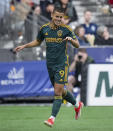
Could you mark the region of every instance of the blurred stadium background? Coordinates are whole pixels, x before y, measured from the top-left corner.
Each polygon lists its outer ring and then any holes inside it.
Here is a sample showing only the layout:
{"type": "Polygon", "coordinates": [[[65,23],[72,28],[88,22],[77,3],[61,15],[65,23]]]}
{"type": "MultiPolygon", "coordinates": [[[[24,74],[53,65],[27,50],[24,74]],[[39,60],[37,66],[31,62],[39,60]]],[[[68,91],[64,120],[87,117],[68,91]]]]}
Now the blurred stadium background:
{"type": "MultiPolygon", "coordinates": [[[[35,39],[39,28],[44,24],[50,20],[41,15],[35,16],[32,12],[29,18],[27,15],[30,10],[29,3],[31,2],[38,5],[40,1],[36,0],[31,0],[33,1],[25,0],[28,2],[20,2],[20,0],[1,0],[0,3],[1,12],[0,13],[0,104],[9,103],[51,103],[53,100],[53,89],[49,80],[45,64],[46,51],[46,47],[44,42],[40,47],[30,49],[26,49],[16,54],[12,50],[17,46],[33,40],[35,39]]],[[[98,101],[93,93],[93,98],[87,94],[93,89],[90,89],[90,86],[95,86],[92,88],[95,88],[94,92],[98,90],[96,87],[99,79],[102,79],[100,85],[98,96],[99,102],[97,105],[113,105],[113,85],[112,80],[113,68],[113,46],[88,46],[82,47],[87,49],[88,54],[93,57],[96,63],[95,65],[91,65],[86,81],[87,81],[87,88],[86,99],[96,100],[93,105],[98,101]],[[100,78],[100,72],[108,72],[107,76],[100,78]],[[91,72],[91,69],[98,73],[91,72]],[[106,102],[101,103],[103,99],[106,102]],[[96,75],[93,78],[92,75],[96,75]],[[93,83],[94,79],[96,82],[93,83]],[[96,76],[97,79],[95,80],[96,76]]],[[[74,29],[78,23],[82,23],[83,19],[84,11],[87,9],[91,10],[93,15],[93,21],[99,25],[105,25],[108,27],[111,37],[113,37],[113,8],[112,4],[107,3],[107,0],[86,0],[88,1],[80,0],[73,0],[72,2],[76,9],[78,16],[78,22],[73,22],[69,25],[74,29]]],[[[77,51],[75,50],[70,53],[71,59],[77,51]]],[[[76,97],[79,92],[74,91],[74,94],[76,97]]],[[[88,105],[90,105],[90,102],[86,100],[88,105]]]]}

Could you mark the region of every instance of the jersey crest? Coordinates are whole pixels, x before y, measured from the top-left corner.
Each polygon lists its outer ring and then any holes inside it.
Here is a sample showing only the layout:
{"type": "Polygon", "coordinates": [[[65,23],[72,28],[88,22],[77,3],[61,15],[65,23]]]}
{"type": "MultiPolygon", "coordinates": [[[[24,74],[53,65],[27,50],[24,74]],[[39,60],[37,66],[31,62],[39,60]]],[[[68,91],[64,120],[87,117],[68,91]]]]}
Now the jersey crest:
{"type": "Polygon", "coordinates": [[[63,32],[61,31],[63,30],[58,30],[57,33],[58,36],[61,37],[63,32]]]}

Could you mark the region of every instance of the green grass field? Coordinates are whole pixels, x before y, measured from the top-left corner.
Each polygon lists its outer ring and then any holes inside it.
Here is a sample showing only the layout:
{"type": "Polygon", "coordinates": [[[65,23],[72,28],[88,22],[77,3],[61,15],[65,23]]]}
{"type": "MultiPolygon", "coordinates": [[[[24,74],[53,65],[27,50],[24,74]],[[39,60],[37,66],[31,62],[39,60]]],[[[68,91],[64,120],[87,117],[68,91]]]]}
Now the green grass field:
{"type": "Polygon", "coordinates": [[[62,106],[60,111],[58,115],[53,128],[48,127],[43,124],[43,121],[47,119],[49,117],[51,110],[51,106],[42,106],[44,107],[36,106],[0,106],[0,131],[52,131],[50,130],[57,131],[113,131],[113,107],[84,107],[83,109],[81,118],[79,120],[75,120],[74,117],[74,112],[73,107],[68,107],[62,106]]]}

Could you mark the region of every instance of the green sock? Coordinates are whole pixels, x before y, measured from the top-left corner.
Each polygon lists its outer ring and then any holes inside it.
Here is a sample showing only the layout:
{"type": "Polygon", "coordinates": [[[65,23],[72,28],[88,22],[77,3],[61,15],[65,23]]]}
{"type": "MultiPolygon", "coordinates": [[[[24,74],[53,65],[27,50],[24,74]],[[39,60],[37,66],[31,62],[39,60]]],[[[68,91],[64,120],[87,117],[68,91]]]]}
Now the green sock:
{"type": "Polygon", "coordinates": [[[63,98],[64,99],[69,102],[73,105],[77,104],[76,103],[76,101],[73,96],[69,91],[66,91],[65,97],[64,95],[63,98]]]}
{"type": "Polygon", "coordinates": [[[62,102],[62,96],[55,96],[54,103],[53,101],[52,114],[51,115],[55,117],[56,117],[56,116],[58,113],[60,109],[62,102]]]}

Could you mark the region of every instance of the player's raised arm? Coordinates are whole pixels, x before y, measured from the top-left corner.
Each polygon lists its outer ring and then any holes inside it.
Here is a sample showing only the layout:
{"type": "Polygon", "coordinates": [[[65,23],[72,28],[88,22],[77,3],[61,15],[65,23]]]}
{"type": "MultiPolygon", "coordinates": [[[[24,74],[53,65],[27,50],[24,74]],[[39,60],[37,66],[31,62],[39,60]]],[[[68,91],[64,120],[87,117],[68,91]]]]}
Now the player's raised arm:
{"type": "Polygon", "coordinates": [[[78,39],[72,39],[72,41],[71,42],[74,47],[79,48],[80,45],[78,39]]]}
{"type": "Polygon", "coordinates": [[[14,49],[14,52],[17,52],[25,48],[29,48],[39,46],[41,43],[41,41],[35,40],[31,42],[17,47],[14,49]]]}
{"type": "Polygon", "coordinates": [[[80,44],[79,46],[79,41],[76,39],[74,39],[70,37],[67,37],[63,40],[70,41],[74,47],[79,48],[80,44]]]}

